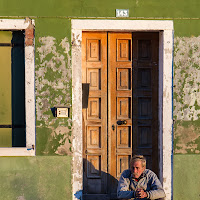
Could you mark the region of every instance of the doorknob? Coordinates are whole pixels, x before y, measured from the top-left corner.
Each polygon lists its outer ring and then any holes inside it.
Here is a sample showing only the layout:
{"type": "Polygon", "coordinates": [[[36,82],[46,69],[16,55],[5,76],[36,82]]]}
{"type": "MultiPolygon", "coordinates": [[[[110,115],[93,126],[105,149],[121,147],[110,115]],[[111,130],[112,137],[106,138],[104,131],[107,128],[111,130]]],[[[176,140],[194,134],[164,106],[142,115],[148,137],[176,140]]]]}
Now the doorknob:
{"type": "Polygon", "coordinates": [[[118,126],[119,125],[123,125],[124,123],[124,125],[128,123],[127,122],[126,120],[121,120],[117,121],[118,126]]]}

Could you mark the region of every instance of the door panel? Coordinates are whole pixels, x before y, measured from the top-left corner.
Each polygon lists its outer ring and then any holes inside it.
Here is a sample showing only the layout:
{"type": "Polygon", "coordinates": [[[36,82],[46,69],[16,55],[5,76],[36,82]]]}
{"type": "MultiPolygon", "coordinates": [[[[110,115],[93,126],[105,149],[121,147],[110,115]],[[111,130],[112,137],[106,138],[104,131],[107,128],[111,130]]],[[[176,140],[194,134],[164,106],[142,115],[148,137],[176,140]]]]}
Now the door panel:
{"type": "Polygon", "coordinates": [[[87,84],[89,88],[89,94],[84,98],[88,98],[87,103],[83,108],[83,148],[84,170],[84,194],[107,194],[107,127],[107,62],[107,33],[100,32],[102,33],[83,32],[82,39],[82,82],[85,89],[87,84]]]}
{"type": "MultiPolygon", "coordinates": [[[[129,166],[129,160],[132,154],[132,95],[132,33],[108,33],[108,48],[109,52],[108,63],[109,66],[108,71],[108,78],[109,76],[108,86],[108,135],[110,139],[108,143],[109,163],[109,173],[114,177],[118,179],[123,170],[127,169],[129,166]]],[[[111,183],[111,187],[110,191],[112,195],[116,194],[117,181],[113,181],[111,183]]]]}
{"type": "Polygon", "coordinates": [[[133,154],[141,154],[145,156],[147,160],[147,167],[153,170],[158,175],[158,51],[158,41],[159,37],[158,33],[134,33],[133,36],[133,100],[133,154]]]}
{"type": "Polygon", "coordinates": [[[143,154],[147,159],[147,164],[148,168],[153,169],[157,174],[158,170],[158,33],[137,33],[95,32],[83,32],[82,39],[82,67],[83,99],[83,147],[84,169],[84,199],[115,199],[117,186],[119,178],[122,172],[129,167],[129,160],[133,154],[143,154]]]}

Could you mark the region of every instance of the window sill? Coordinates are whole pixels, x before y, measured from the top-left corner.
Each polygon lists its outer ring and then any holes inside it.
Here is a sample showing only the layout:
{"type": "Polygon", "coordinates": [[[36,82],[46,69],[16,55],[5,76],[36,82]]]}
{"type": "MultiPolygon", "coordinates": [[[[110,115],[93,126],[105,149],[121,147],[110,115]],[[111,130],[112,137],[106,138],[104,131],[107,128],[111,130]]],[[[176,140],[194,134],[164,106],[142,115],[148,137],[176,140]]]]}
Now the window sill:
{"type": "Polygon", "coordinates": [[[5,147],[1,147],[0,150],[0,156],[35,156],[35,149],[28,149],[25,147],[14,147],[16,148],[10,147],[11,148],[5,147]]]}

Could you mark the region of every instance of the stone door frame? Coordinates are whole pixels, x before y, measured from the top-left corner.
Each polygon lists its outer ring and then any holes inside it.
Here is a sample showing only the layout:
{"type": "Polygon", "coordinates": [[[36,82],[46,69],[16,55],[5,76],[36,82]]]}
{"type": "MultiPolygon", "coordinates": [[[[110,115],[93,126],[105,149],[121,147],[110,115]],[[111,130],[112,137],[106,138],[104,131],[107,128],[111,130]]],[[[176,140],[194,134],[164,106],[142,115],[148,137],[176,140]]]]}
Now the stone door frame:
{"type": "Polygon", "coordinates": [[[150,32],[154,31],[159,32],[159,106],[158,110],[159,124],[159,148],[160,162],[159,164],[160,168],[159,175],[166,193],[166,200],[172,200],[173,178],[173,149],[172,124],[173,126],[172,113],[172,91],[173,45],[173,21],[165,20],[102,20],[96,19],[92,20],[84,19],[74,19],[71,21],[72,35],[71,39],[72,45],[72,106],[73,110],[72,114],[73,126],[73,136],[72,147],[73,151],[72,164],[72,199],[77,199],[74,194],[81,195],[83,184],[83,174],[82,145],[82,80],[81,51],[82,31],[120,31],[133,32],[137,31],[144,32],[150,32]]]}

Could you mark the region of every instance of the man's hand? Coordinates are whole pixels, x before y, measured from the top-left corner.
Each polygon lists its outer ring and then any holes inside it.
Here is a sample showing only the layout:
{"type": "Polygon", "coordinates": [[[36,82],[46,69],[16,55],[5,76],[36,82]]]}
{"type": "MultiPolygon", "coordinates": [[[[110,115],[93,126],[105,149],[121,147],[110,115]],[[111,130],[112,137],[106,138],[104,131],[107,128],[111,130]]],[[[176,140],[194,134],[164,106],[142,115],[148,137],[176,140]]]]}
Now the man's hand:
{"type": "Polygon", "coordinates": [[[147,197],[147,193],[142,189],[137,189],[135,194],[137,198],[143,198],[147,197]]]}

